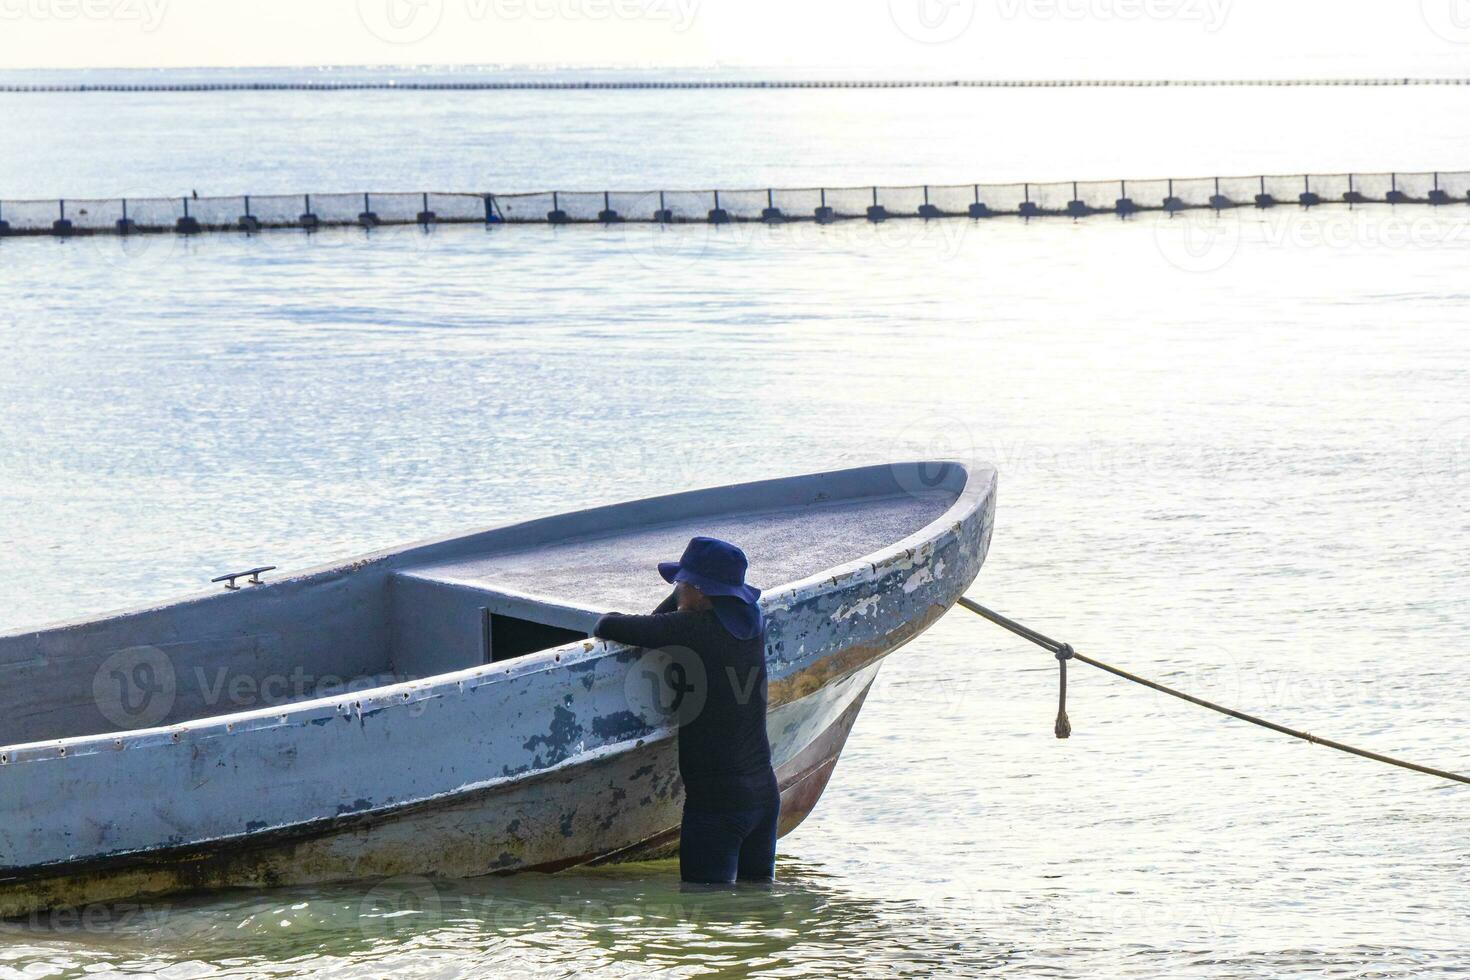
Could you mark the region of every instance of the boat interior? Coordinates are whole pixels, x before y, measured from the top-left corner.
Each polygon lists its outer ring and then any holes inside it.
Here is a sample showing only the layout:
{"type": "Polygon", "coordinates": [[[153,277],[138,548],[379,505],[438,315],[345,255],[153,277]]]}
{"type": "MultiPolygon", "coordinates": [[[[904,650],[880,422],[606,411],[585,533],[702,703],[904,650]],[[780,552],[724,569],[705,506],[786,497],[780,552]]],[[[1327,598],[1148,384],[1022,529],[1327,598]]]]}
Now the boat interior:
{"type": "Polygon", "coordinates": [[[967,471],[959,465],[921,474],[908,468],[934,464],[893,464],[685,493],[598,508],[414,546],[253,586],[196,597],[168,605],[34,631],[0,635],[0,686],[9,709],[0,720],[0,746],[161,726],[375,687],[516,658],[585,639],[598,614],[647,611],[668,595],[655,563],[678,558],[691,535],[727,538],[750,556],[749,582],[769,591],[879,551],[920,531],[941,516],[965,490],[967,471]]]}

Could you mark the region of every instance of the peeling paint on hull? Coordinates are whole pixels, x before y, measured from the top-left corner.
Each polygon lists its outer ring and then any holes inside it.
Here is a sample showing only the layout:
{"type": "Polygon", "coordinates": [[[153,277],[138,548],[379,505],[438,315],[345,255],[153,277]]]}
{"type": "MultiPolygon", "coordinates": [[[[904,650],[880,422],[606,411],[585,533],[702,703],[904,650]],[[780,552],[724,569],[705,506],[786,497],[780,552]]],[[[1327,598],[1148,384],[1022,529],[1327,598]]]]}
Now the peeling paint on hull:
{"type": "MultiPolygon", "coordinates": [[[[25,882],[0,883],[0,917],[20,916],[36,910],[232,887],[270,887],[397,876],[462,877],[530,871],[552,872],[575,866],[660,858],[676,852],[682,799],[674,742],[666,738],[594,764],[574,768],[551,779],[522,781],[500,790],[373,820],[354,821],[278,841],[213,848],[184,848],[175,853],[106,861],[25,882]]],[[[811,812],[827,783],[879,666],[876,662],[838,685],[833,697],[808,698],[773,714],[773,727],[795,713],[807,725],[826,722],[819,735],[777,768],[782,795],[781,835],[790,832],[811,812]]]]}

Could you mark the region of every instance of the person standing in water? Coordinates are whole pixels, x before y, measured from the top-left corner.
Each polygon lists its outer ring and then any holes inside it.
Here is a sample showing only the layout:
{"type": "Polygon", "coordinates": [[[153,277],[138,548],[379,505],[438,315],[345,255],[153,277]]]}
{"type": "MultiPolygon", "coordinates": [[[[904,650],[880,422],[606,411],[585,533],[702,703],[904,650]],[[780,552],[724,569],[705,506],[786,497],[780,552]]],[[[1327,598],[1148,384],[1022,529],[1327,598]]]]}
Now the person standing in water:
{"type": "Polygon", "coordinates": [[[738,881],[765,882],[773,881],[780,798],[766,727],[767,685],[764,650],[765,623],[757,602],[760,590],[744,583],[748,560],[740,548],[715,538],[694,537],[678,562],[660,562],[658,572],[675,590],[649,615],[606,614],[597,621],[593,636],[644,648],[688,650],[697,657],[707,691],[702,707],[678,728],[678,763],[685,790],[679,853],[681,878],[688,883],[721,884],[738,881]]]}

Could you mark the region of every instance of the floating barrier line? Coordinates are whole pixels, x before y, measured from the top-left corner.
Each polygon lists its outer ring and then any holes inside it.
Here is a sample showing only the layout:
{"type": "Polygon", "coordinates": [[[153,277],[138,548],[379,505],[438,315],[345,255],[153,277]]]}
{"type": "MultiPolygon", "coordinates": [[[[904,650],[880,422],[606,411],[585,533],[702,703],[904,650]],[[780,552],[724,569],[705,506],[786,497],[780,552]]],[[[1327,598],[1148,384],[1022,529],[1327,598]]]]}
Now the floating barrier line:
{"type": "Polygon", "coordinates": [[[1389,765],[1469,785],[1470,776],[1464,775],[1392,757],[1298,730],[1194,696],[1078,653],[1068,644],[1059,642],[1008,618],[962,595],[957,603],[966,609],[1052,653],[1060,664],[1060,702],[1055,731],[1058,738],[1069,738],[1071,729],[1065,706],[1066,692],[1066,665],[1069,660],[1076,660],[1137,684],[1242,721],[1302,740],[1389,765]]]}
{"type": "Polygon", "coordinates": [[[816,221],[959,218],[984,219],[1000,216],[1081,218],[1104,213],[1126,218],[1143,211],[1173,212],[1293,205],[1306,209],[1331,204],[1470,205],[1470,170],[1457,171],[1315,174],[940,185],[621,191],[502,193],[476,192],[346,193],[114,199],[0,200],[0,236],[221,232],[292,228],[312,232],[326,227],[455,224],[611,224],[629,222],[661,224],[816,221]]]}
{"type": "Polygon", "coordinates": [[[882,79],[619,80],[555,81],[516,80],[430,81],[356,81],[105,83],[17,83],[0,85],[0,93],[20,94],[31,93],[318,91],[400,90],[409,91],[655,90],[842,89],[1031,88],[1210,87],[1355,87],[1378,86],[1447,86],[1470,85],[1470,78],[1446,77],[1371,77],[1367,78],[1261,79],[882,79]]]}

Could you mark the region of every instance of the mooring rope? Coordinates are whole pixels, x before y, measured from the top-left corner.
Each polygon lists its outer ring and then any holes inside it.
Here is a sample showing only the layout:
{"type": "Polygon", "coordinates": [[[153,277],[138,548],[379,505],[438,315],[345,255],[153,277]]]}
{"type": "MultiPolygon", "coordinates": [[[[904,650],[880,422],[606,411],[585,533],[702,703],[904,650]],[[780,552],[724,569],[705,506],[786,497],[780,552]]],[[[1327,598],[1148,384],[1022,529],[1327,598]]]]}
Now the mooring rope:
{"type": "Polygon", "coordinates": [[[1060,667],[1060,701],[1055,730],[1057,738],[1068,738],[1072,730],[1066,712],[1066,661],[1074,659],[1119,677],[1216,712],[1305,741],[1397,767],[1470,785],[1470,776],[1460,774],[1399,759],[1298,730],[1194,696],[1076,652],[1069,644],[1061,643],[1010,619],[962,595],[958,600],[959,605],[1001,627],[1051,652],[1058,660],[1060,667]]]}

